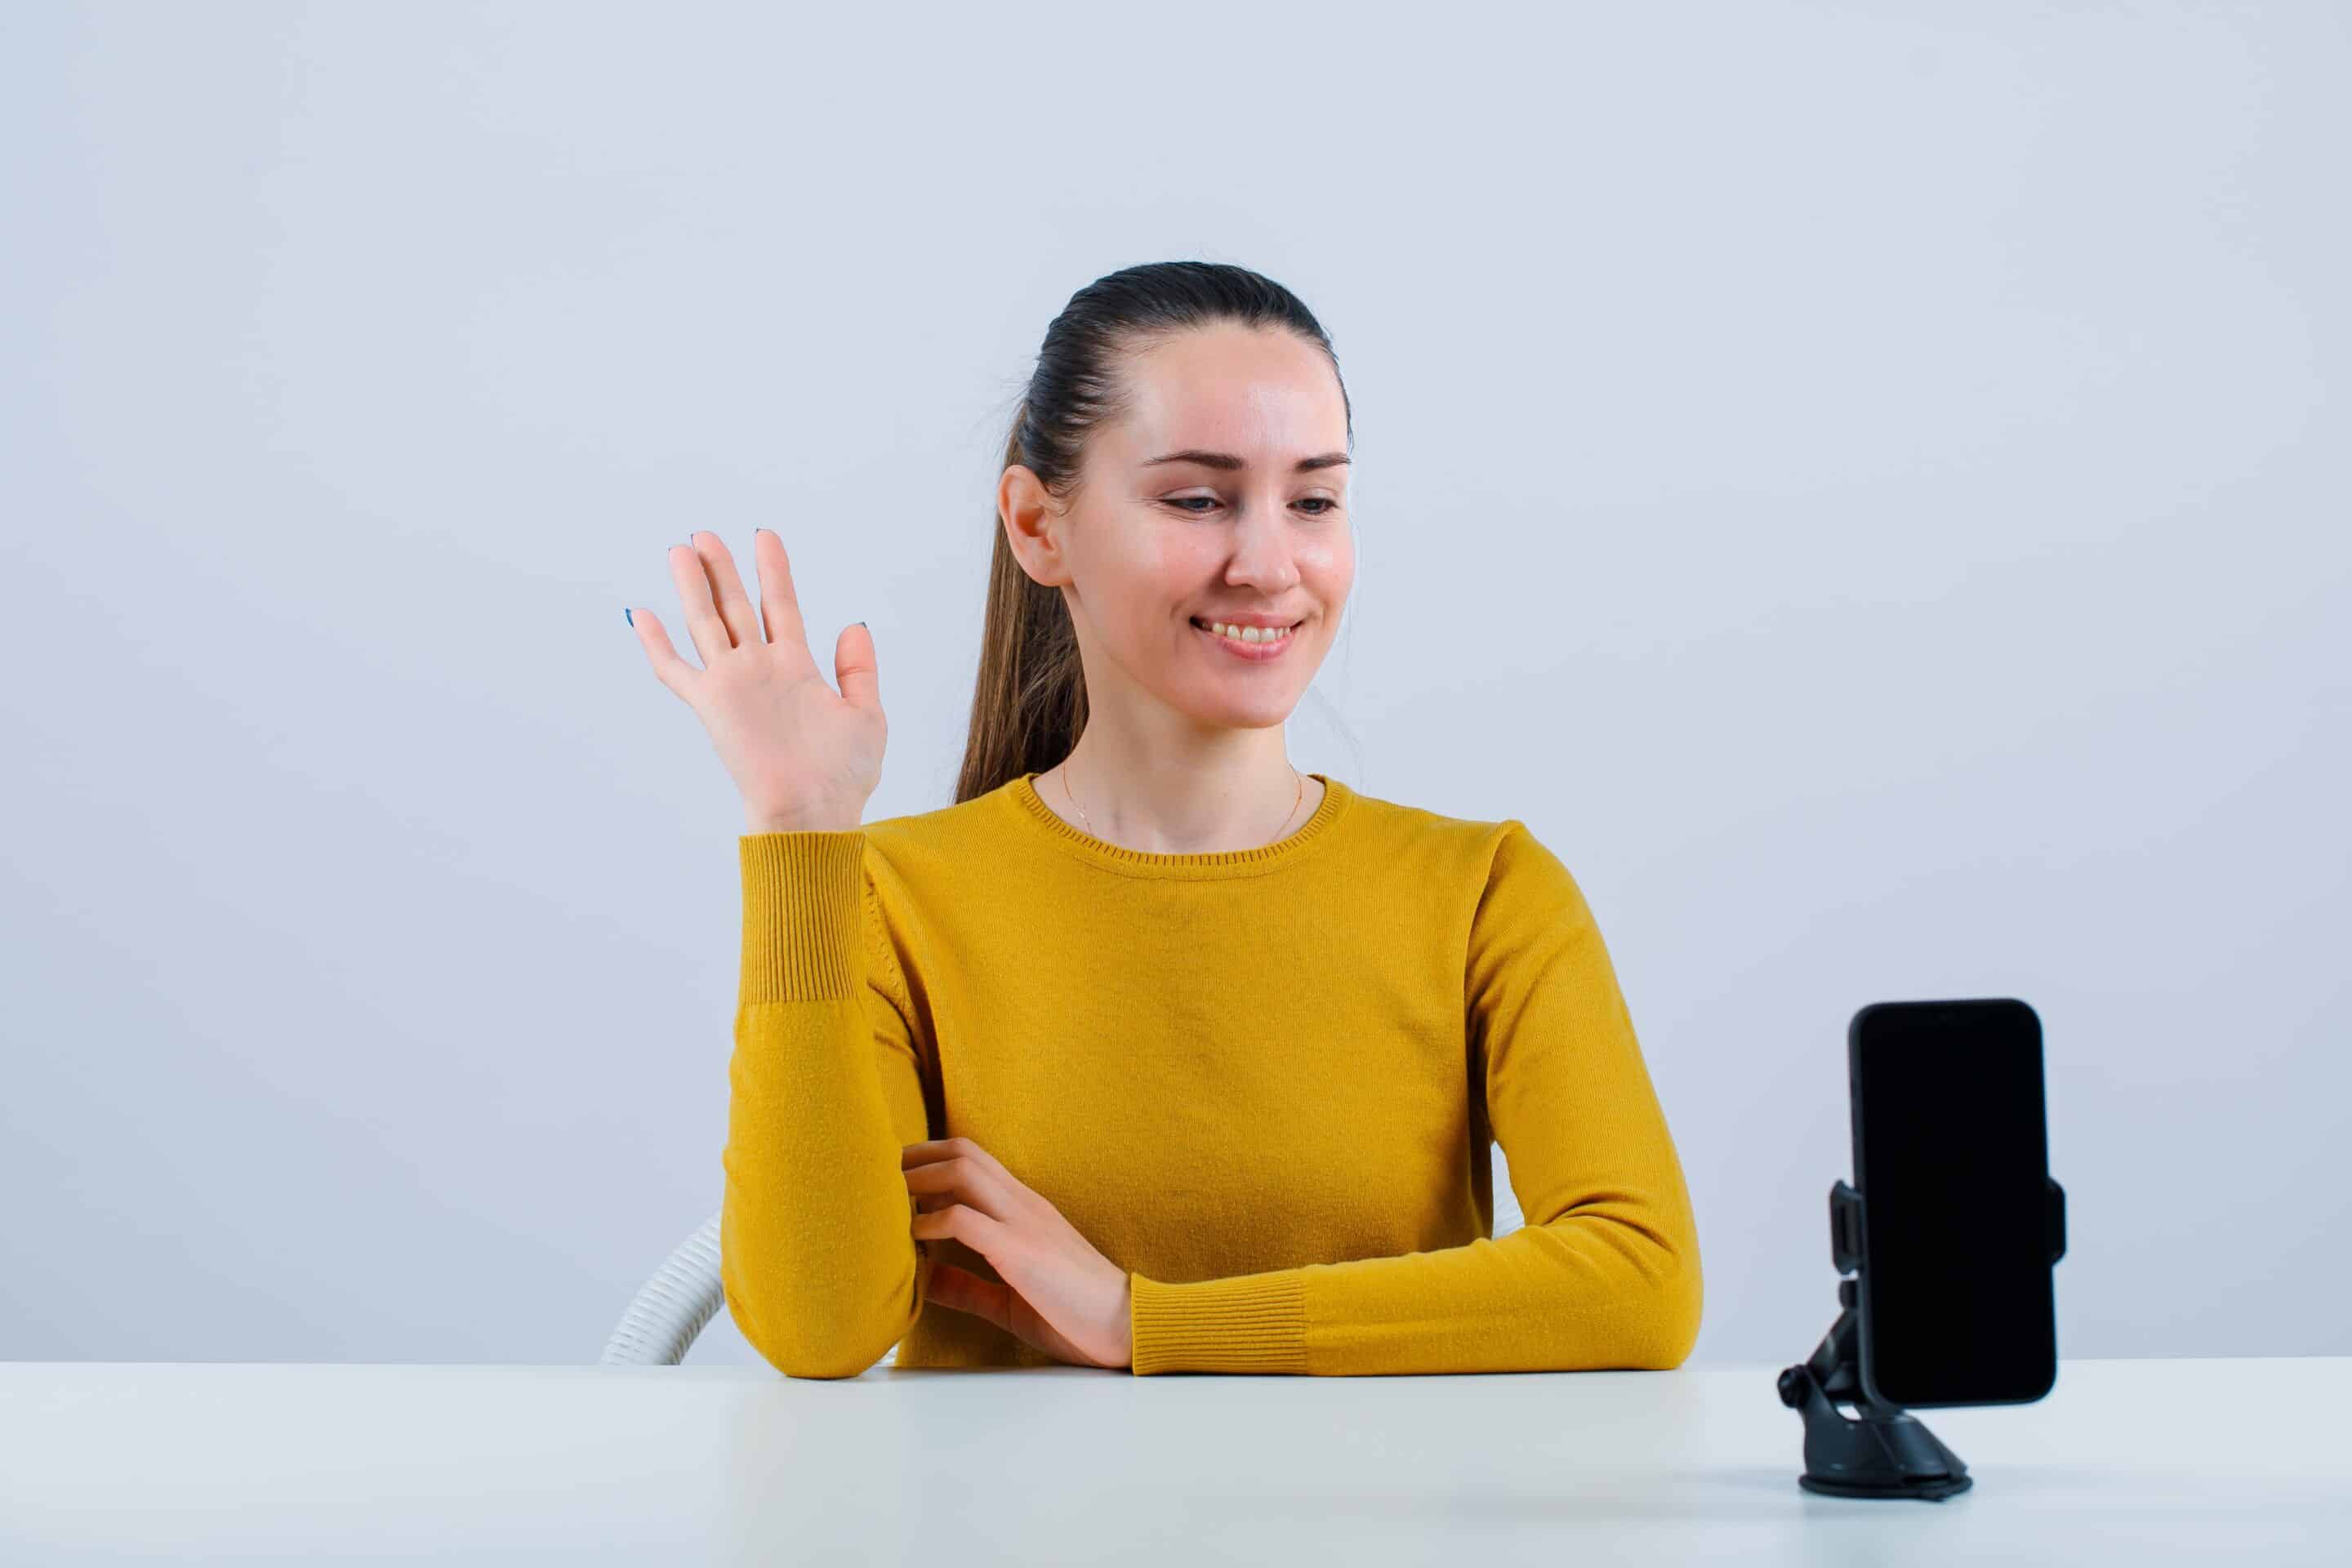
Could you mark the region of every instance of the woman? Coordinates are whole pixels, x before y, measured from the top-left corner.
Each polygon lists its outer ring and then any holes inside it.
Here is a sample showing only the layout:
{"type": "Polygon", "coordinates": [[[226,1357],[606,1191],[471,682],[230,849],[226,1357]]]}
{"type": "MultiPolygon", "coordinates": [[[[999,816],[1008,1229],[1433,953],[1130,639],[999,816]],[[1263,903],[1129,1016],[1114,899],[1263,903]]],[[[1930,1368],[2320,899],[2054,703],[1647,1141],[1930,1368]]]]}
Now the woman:
{"type": "MultiPolygon", "coordinates": [[[[1696,1233],[1683,1174],[1601,940],[1574,879],[1519,821],[1470,822],[1370,797],[1286,761],[1283,725],[1332,642],[1354,574],[1347,496],[1352,417],[1327,334],[1289,290],[1243,268],[1183,261],[1123,269],[1081,289],[1050,327],[1006,448],[979,680],[956,805],[864,825],[887,738],[873,640],[861,621],[836,640],[836,696],[811,658],[782,541],[754,536],[765,633],[724,546],[706,532],[669,553],[701,669],[678,658],[657,619],[632,620],[659,679],[697,710],[744,798],[742,951],[721,1215],[724,1296],[746,1340],[787,1375],[853,1377],[896,1343],[898,1366],[1074,1363],[1111,1369],[1338,1374],[1678,1366],[1702,1314],[1696,1233]],[[1494,1240],[1491,1144],[1500,1141],[1528,1225],[1494,1240]]],[[[1416,629],[1443,658],[1461,633],[1436,616],[1416,629]]]]}

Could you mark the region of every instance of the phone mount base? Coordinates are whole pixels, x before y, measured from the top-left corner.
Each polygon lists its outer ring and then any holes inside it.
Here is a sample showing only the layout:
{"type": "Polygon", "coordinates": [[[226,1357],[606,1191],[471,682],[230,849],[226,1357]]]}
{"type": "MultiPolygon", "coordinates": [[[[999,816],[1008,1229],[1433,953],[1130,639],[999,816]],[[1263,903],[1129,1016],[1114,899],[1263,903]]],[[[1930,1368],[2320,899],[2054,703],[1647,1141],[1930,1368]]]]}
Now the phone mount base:
{"type": "Polygon", "coordinates": [[[1808,1362],[1783,1370],[1777,1382],[1781,1401],[1803,1418],[1805,1471],[1797,1478],[1801,1487],[1814,1493],[1853,1498],[1940,1500],[1967,1490],[1973,1483],[1964,1462],[1909,1413],[1870,1397],[1859,1376],[1857,1285],[1852,1279],[1840,1280],[1841,1313],[1808,1362]],[[1853,1405],[1858,1415],[1851,1419],[1838,1411],[1835,1401],[1853,1405]]]}

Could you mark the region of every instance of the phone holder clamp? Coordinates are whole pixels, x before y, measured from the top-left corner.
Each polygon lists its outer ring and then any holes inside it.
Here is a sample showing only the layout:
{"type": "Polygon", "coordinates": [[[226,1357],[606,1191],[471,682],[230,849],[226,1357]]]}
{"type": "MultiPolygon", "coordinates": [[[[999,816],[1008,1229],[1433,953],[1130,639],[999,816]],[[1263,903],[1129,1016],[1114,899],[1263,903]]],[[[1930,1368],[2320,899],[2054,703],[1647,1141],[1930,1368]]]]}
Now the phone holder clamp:
{"type": "MultiPolygon", "coordinates": [[[[1807,1362],[1783,1370],[1778,1380],[1779,1397],[1803,1418],[1805,1471],[1797,1478],[1801,1488],[1818,1493],[1853,1498],[1943,1500],[1967,1490],[1973,1483],[1964,1462],[1906,1410],[1871,1397],[1860,1375],[1858,1281],[1849,1277],[1839,1281],[1840,1315],[1807,1362]],[[1858,1415],[1849,1419],[1835,1408],[1838,1402],[1853,1405],[1858,1415]]],[[[1861,1194],[1842,1179],[1833,1184],[1830,1196],[1832,1259],[1841,1274],[1851,1274],[1861,1267],[1861,1194]]],[[[2064,1253],[2063,1191],[2052,1181],[2046,1233],[2053,1264],[2064,1253]]]]}

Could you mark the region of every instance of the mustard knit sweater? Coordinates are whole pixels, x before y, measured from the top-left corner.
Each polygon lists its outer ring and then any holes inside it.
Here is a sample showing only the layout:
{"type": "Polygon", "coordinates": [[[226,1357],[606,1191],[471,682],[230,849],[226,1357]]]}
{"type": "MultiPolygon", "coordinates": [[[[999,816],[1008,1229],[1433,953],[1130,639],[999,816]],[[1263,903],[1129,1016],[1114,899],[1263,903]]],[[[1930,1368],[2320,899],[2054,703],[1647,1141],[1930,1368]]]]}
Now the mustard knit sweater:
{"type": "Polygon", "coordinates": [[[759,833],[739,838],[744,925],[724,1169],[721,1279],[731,1319],[760,1354],[791,1376],[854,1377],[897,1345],[897,1366],[1058,1365],[991,1321],[923,1299],[934,1256],[995,1280],[986,1259],[954,1239],[916,1242],[900,1152],[909,1142],[965,1135],[991,1152],[1131,1278],[1132,1372],[1353,1374],[1676,1367],[1692,1350],[1703,1294],[1695,1220],[1683,1172],[1596,922],[1570,872],[1521,823],[1459,820],[1358,793],[1335,779],[1303,827],[1263,848],[1182,855],[1139,852],[1089,837],[1055,814],[1026,773],[970,802],[846,830],[759,833]],[[1500,1142],[1526,1225],[1493,1240],[1492,1142],[1500,1142]]]}

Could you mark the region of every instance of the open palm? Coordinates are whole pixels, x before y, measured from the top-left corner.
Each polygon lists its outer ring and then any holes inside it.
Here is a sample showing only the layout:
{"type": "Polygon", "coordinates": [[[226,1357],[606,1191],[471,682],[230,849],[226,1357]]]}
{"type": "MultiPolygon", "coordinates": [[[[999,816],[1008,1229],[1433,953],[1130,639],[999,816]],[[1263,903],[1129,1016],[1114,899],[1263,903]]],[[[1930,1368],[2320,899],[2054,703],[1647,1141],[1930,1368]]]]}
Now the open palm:
{"type": "Polygon", "coordinates": [[[739,790],[754,829],[855,827],[878,784],[888,729],[878,693],[878,672],[871,637],[861,622],[844,629],[836,642],[835,667],[838,693],[824,679],[810,651],[786,552],[773,531],[756,531],[754,551],[762,593],[756,615],[729,552],[715,533],[700,531],[667,553],[689,636],[703,662],[700,669],[678,655],[653,612],[632,606],[630,618],[658,679],[695,710],[739,790]]]}

